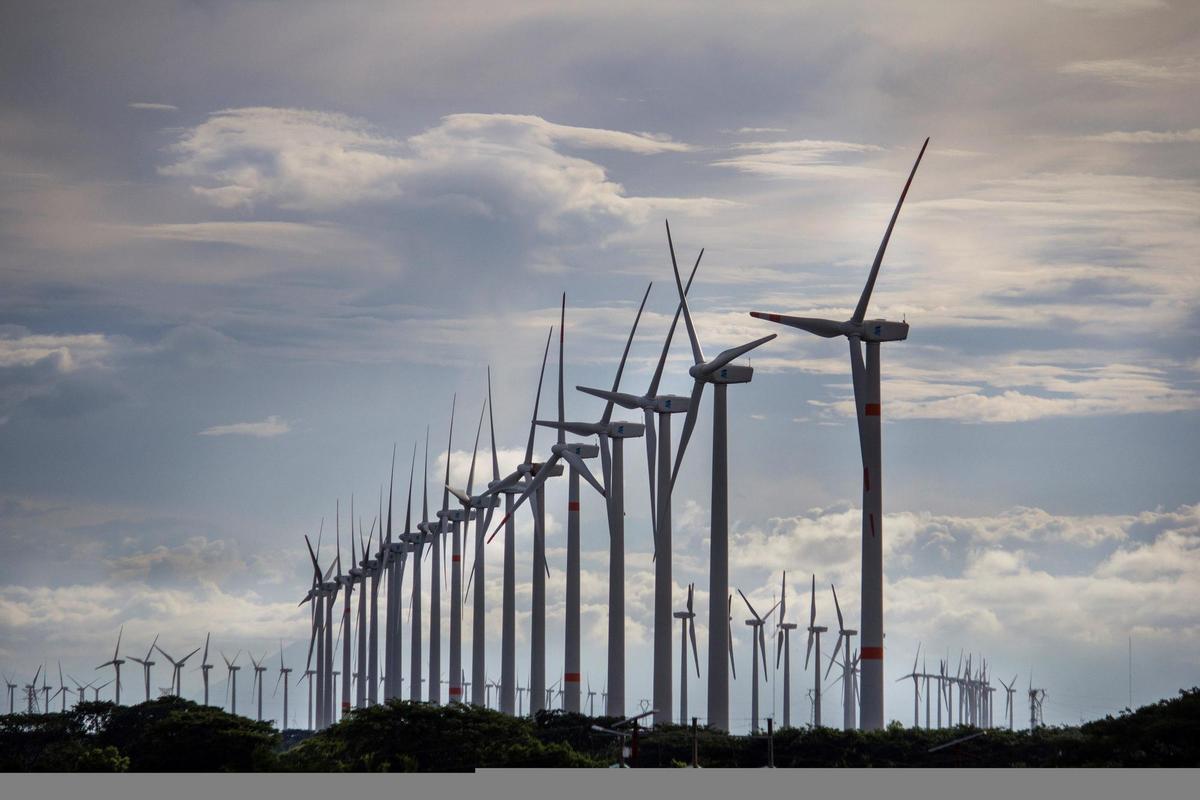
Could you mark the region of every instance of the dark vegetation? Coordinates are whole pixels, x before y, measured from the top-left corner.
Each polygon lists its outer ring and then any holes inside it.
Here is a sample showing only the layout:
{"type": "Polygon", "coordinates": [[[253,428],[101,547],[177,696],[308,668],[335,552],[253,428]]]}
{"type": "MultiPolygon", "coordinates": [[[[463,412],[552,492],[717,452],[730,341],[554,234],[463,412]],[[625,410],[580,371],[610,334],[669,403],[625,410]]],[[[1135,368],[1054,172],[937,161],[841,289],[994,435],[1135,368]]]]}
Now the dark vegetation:
{"type": "MultiPolygon", "coordinates": [[[[108,702],[84,703],[65,713],[0,716],[0,771],[200,771],[468,771],[475,768],[604,767],[616,762],[616,739],[590,730],[593,722],[606,726],[615,720],[556,712],[539,714],[535,719],[518,719],[471,707],[396,702],[355,712],[319,735],[291,729],[282,735],[271,726],[176,698],[163,698],[134,706],[115,706],[108,702]]],[[[969,728],[929,731],[905,729],[896,724],[884,731],[871,733],[785,728],[773,737],[776,767],[1200,767],[1200,689],[1193,688],[1172,699],[1074,727],[1043,728],[1034,733],[993,730],[930,753],[930,749],[980,732],[969,728]]],[[[768,743],[765,737],[730,736],[701,728],[695,737],[700,766],[760,768],[768,763],[768,743]]],[[[669,726],[638,736],[636,766],[678,768],[691,762],[693,741],[691,729],[669,726]]]]}

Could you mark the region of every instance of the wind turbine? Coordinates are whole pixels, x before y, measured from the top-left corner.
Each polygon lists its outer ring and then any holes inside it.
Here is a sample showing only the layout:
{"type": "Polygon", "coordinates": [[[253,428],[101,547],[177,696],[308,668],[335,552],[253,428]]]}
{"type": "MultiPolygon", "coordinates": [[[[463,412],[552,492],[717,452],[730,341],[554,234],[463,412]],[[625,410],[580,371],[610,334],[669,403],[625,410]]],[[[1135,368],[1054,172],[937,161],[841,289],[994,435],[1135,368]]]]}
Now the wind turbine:
{"type": "MultiPolygon", "coordinates": [[[[413,567],[413,584],[410,608],[411,612],[410,681],[410,701],[417,702],[421,700],[422,668],[422,557],[425,544],[435,545],[436,537],[430,527],[428,512],[428,479],[429,429],[427,425],[423,469],[423,491],[422,520],[417,526],[417,533],[411,538],[414,548],[412,559],[413,567]]],[[[431,584],[436,585],[436,574],[431,572],[431,584]]],[[[430,633],[432,647],[434,632],[432,623],[430,633]]],[[[429,683],[436,683],[436,678],[429,683]]],[[[431,694],[436,690],[430,688],[431,694]]],[[[431,612],[431,624],[433,619],[431,612]]]]}
{"type": "MultiPolygon", "coordinates": [[[[475,520],[477,529],[481,521],[481,514],[476,514],[471,501],[478,444],[487,403],[486,398],[482,404],[473,447],[466,493],[449,486],[448,473],[445,488],[461,505],[457,508],[448,508],[447,514],[452,524],[451,532],[453,549],[451,578],[452,607],[451,612],[450,675],[458,678],[450,684],[450,701],[463,703],[467,688],[462,661],[462,605],[463,601],[462,570],[462,557],[463,543],[471,521],[475,520]]],[[[481,681],[476,680],[477,688],[481,681]]]]}
{"type": "Polygon", "coordinates": [[[12,683],[12,676],[5,673],[4,678],[6,687],[8,692],[9,706],[9,715],[14,714],[14,693],[16,688],[20,688],[18,684],[12,683]]]}
{"type": "Polygon", "coordinates": [[[99,702],[98,697],[101,690],[105,688],[114,681],[111,680],[99,686],[93,687],[94,696],[93,697],[94,702],[99,702]]]}
{"type": "Polygon", "coordinates": [[[827,338],[843,336],[848,338],[863,469],[862,572],[862,599],[861,603],[863,679],[861,714],[862,728],[876,731],[884,726],[883,617],[883,544],[880,370],[879,346],[881,342],[906,340],[909,328],[907,322],[864,319],[883,257],[902,205],[929,141],[928,137],[922,146],[879,246],[864,289],[850,319],[843,322],[814,318],[787,316],[772,313],[750,312],[753,317],[797,328],[827,338]],[[865,363],[862,354],[862,342],[867,344],[865,363]]]}
{"type": "MultiPolygon", "coordinates": [[[[445,538],[447,531],[449,503],[449,490],[443,490],[442,510],[438,512],[439,524],[436,533],[427,523],[425,532],[431,535],[430,608],[429,655],[429,702],[441,704],[441,583],[436,579],[440,573],[445,581],[442,562],[442,551],[445,545],[445,538]]],[[[456,407],[456,393],[452,397],[452,405],[447,448],[446,475],[442,485],[448,484],[453,435],[454,420],[456,407]]]]}
{"type": "MultiPolygon", "coordinates": [[[[545,556],[545,514],[544,491],[540,486],[536,491],[533,507],[534,527],[532,562],[532,592],[530,634],[531,666],[529,675],[530,715],[543,708],[545,685],[545,577],[550,572],[545,556]]],[[[522,499],[529,493],[529,487],[539,475],[544,479],[562,474],[564,468],[556,463],[552,465],[532,461],[540,396],[553,326],[551,326],[546,343],[525,456],[525,461],[510,474],[488,489],[492,493],[506,493],[523,479],[529,481],[521,494],[522,499]]],[[[505,527],[507,539],[514,535],[509,526],[518,504],[515,500],[511,512],[506,501],[506,514],[500,525],[489,537],[489,542],[494,538],[500,527],[505,527]]],[[[507,547],[506,543],[505,614],[508,608],[507,547]]]]}
{"type": "Polygon", "coordinates": [[[42,713],[46,714],[50,713],[49,704],[51,687],[48,683],[48,670],[42,669],[42,677],[43,683],[39,690],[43,693],[43,700],[42,713]]]}
{"type": "MultiPolygon", "coordinates": [[[[674,275],[695,364],[688,370],[694,382],[670,483],[673,489],[697,416],[705,384],[714,384],[710,550],[710,602],[708,694],[708,725],[721,730],[729,730],[729,677],[721,654],[726,648],[726,627],[720,625],[719,596],[728,594],[728,454],[727,389],[730,384],[750,383],[754,369],[747,365],[732,365],[733,360],[777,337],[773,334],[724,351],[711,360],[706,360],[696,333],[676,261],[668,224],[667,231],[674,275]]],[[[666,549],[665,531],[660,531],[656,551],[666,549]]],[[[660,496],[660,507],[665,500],[660,496]]]]}
{"type": "Polygon", "coordinates": [[[697,677],[700,677],[695,631],[693,604],[694,583],[689,583],[687,597],[686,610],[674,612],[673,617],[682,620],[681,633],[680,668],[680,725],[685,727],[688,723],[687,692],[687,646],[690,637],[691,646],[697,677]]]}
{"type": "Polygon", "coordinates": [[[96,667],[96,671],[108,666],[113,666],[115,671],[115,704],[120,706],[120,690],[121,686],[120,677],[120,668],[125,660],[119,658],[119,650],[123,629],[123,625],[119,631],[118,639],[112,659],[96,667]]]}
{"type": "Polygon", "coordinates": [[[317,675],[317,671],[307,667],[296,683],[298,684],[300,680],[308,679],[307,695],[308,699],[307,730],[313,730],[313,678],[317,675]]]}
{"type": "Polygon", "coordinates": [[[25,684],[27,704],[27,714],[33,714],[37,709],[38,705],[36,696],[38,691],[37,681],[42,671],[40,664],[30,684],[25,684]]]}
{"type": "Polygon", "coordinates": [[[596,694],[596,692],[590,688],[590,677],[587,686],[587,698],[589,705],[589,717],[595,717],[594,708],[594,701],[596,694]]]}
{"type": "MultiPolygon", "coordinates": [[[[337,569],[335,582],[340,589],[344,589],[343,606],[339,631],[345,633],[342,637],[342,652],[341,711],[343,715],[351,708],[350,694],[352,673],[351,658],[351,604],[354,582],[354,578],[349,573],[343,573],[340,555],[340,510],[335,506],[336,563],[337,569]]],[[[351,565],[354,566],[354,510],[353,495],[351,495],[350,521],[351,565]]]]}
{"type": "Polygon", "coordinates": [[[57,694],[61,696],[61,705],[60,712],[65,714],[66,706],[66,694],[70,691],[64,684],[61,664],[61,660],[58,661],[59,683],[59,689],[57,694]]]}
{"type": "Polygon", "coordinates": [[[282,641],[280,641],[280,662],[279,675],[276,686],[273,692],[273,698],[278,692],[279,687],[282,682],[284,691],[283,702],[283,713],[282,722],[280,726],[281,731],[286,730],[289,718],[288,713],[289,698],[288,685],[288,676],[293,669],[285,667],[283,655],[283,648],[282,641]]]}
{"type": "MultiPolygon", "coordinates": [[[[831,582],[831,586],[838,622],[838,638],[833,649],[836,653],[840,647],[844,647],[842,664],[844,673],[851,669],[852,663],[850,654],[851,646],[851,638],[858,634],[857,630],[845,628],[844,620],[836,593],[836,588],[831,582]]],[[[856,703],[852,681],[844,678],[842,687],[843,697],[843,730],[852,730],[856,728],[856,703]]],[[[828,678],[829,669],[827,668],[825,677],[828,678]]]]}
{"type": "Polygon", "coordinates": [[[607,399],[604,411],[597,422],[565,422],[562,364],[562,337],[560,332],[559,416],[558,422],[537,421],[539,425],[557,429],[559,438],[556,450],[564,450],[563,457],[571,465],[568,510],[568,553],[566,639],[567,710],[579,712],[580,648],[579,564],[580,560],[579,515],[579,478],[581,474],[607,501],[610,552],[609,563],[608,667],[609,683],[607,694],[612,704],[605,712],[612,716],[624,714],[624,609],[625,589],[623,445],[625,439],[643,435],[642,424],[612,419],[614,400],[633,339],[650,290],[648,286],[630,331],[610,393],[577,386],[582,391],[607,399]],[[597,453],[601,456],[604,487],[598,485],[581,460],[594,457],[597,453]],[[565,432],[583,436],[597,436],[599,447],[589,445],[565,444],[565,432]]]}
{"type": "Polygon", "coordinates": [[[160,646],[155,645],[161,654],[171,663],[173,668],[172,685],[172,690],[176,696],[181,695],[181,676],[186,661],[202,649],[198,647],[177,661],[174,659],[160,646]]]}
{"type": "Polygon", "coordinates": [[[1006,705],[1005,712],[1008,718],[1009,731],[1014,731],[1014,710],[1013,697],[1016,691],[1014,688],[1017,675],[1014,675],[1013,679],[1007,684],[1000,679],[1000,683],[1004,686],[1006,693],[1006,705]]]}
{"type": "MultiPolygon", "coordinates": [[[[646,456],[650,503],[650,523],[654,536],[654,704],[666,721],[671,715],[671,599],[672,579],[671,500],[671,414],[688,414],[689,398],[677,395],[659,395],[659,383],[683,305],[679,302],[662,348],[662,353],[646,394],[638,396],[616,390],[608,391],[581,386],[577,389],[629,409],[642,409],[646,434],[646,456]],[[655,414],[659,420],[657,433],[654,423],[655,414]],[[666,631],[666,636],[660,636],[659,631],[666,631]]],[[[704,252],[702,248],[684,288],[684,295],[688,293],[704,252]]]]}
{"type": "MultiPolygon", "coordinates": [[[[365,589],[366,576],[365,565],[367,561],[367,547],[361,547],[361,519],[359,525],[360,548],[362,555],[362,562],[356,562],[354,548],[355,531],[353,513],[350,522],[351,556],[349,574],[351,584],[359,584],[358,623],[358,643],[356,661],[357,665],[355,695],[355,708],[364,708],[366,703],[366,676],[365,672],[367,644],[367,593],[365,589]]],[[[348,642],[352,634],[348,626],[346,636],[348,642]]],[[[372,524],[372,535],[375,530],[372,524]]],[[[345,624],[349,624],[348,617],[345,624]]]]}
{"type": "Polygon", "coordinates": [[[911,672],[897,679],[898,682],[911,678],[913,680],[914,696],[914,719],[913,728],[920,728],[919,718],[920,674],[916,672],[920,651],[920,644],[919,642],[916,655],[914,657],[914,664],[911,672]]]}
{"type": "Polygon", "coordinates": [[[765,635],[764,630],[766,620],[775,610],[779,606],[778,602],[769,609],[765,615],[760,616],[742,591],[738,588],[738,592],[752,615],[752,619],[745,620],[745,624],[752,628],[752,692],[751,715],[751,732],[755,734],[759,732],[759,701],[758,668],[760,657],[763,669],[763,679],[765,683],[767,674],[765,635]]]}
{"type": "MultiPolygon", "coordinates": [[[[491,684],[486,680],[486,648],[485,633],[486,619],[485,596],[485,536],[496,508],[500,502],[499,497],[486,491],[472,495],[475,457],[473,453],[471,471],[466,495],[468,504],[474,511],[476,523],[474,541],[474,555],[471,576],[468,580],[468,589],[473,578],[477,573],[480,577],[474,584],[472,623],[472,675],[477,683],[471,702],[477,705],[482,701],[485,707],[489,706],[491,684]],[[483,686],[479,682],[479,675],[484,675],[483,686]]],[[[488,389],[487,405],[492,449],[493,481],[499,481],[498,459],[495,442],[494,415],[489,364],[487,371],[488,389]]],[[[458,495],[461,502],[464,496],[458,495]]]]}
{"type": "Polygon", "coordinates": [[[236,661],[240,653],[240,649],[235,655],[232,661],[225,656],[223,651],[220,653],[227,666],[227,694],[231,702],[230,709],[231,714],[236,715],[236,681],[237,673],[241,667],[236,665],[236,661]]]}
{"type": "MultiPolygon", "coordinates": [[[[387,574],[386,621],[387,629],[385,645],[386,679],[384,683],[384,700],[401,697],[403,689],[403,639],[401,622],[402,588],[405,567],[414,548],[413,538],[421,535],[411,530],[412,491],[415,472],[416,441],[414,442],[405,514],[404,530],[396,542],[392,540],[392,479],[389,483],[388,518],[384,561],[387,574]]],[[[414,562],[417,567],[419,573],[419,562],[414,562]]]]}
{"type": "Polygon", "coordinates": [[[151,681],[151,668],[156,662],[149,659],[157,643],[157,634],[152,644],[148,649],[145,658],[140,659],[133,656],[128,657],[133,661],[143,665],[144,674],[146,701],[150,701],[151,681]]]}
{"type": "Polygon", "coordinates": [[[778,671],[781,655],[783,660],[783,728],[791,727],[790,709],[791,705],[790,664],[790,632],[798,627],[795,623],[785,622],[786,602],[786,571],[784,571],[781,582],[781,591],[779,608],[777,656],[776,667],[778,671]]]}
{"type": "Polygon", "coordinates": [[[812,654],[814,642],[816,646],[816,659],[814,669],[813,711],[814,727],[822,727],[821,714],[821,681],[820,658],[820,636],[829,629],[825,626],[815,626],[816,611],[815,574],[812,579],[810,614],[806,652],[805,669],[809,666],[809,658],[812,654]]]}
{"type": "MultiPolygon", "coordinates": [[[[362,551],[363,559],[361,565],[364,571],[365,579],[370,579],[369,600],[369,615],[367,639],[367,661],[366,665],[367,685],[367,704],[377,705],[379,684],[378,635],[379,611],[378,597],[387,554],[384,549],[383,538],[382,490],[380,496],[380,512],[377,518],[380,537],[380,549],[373,558],[370,554],[371,535],[368,536],[367,548],[362,551]]],[[[360,641],[362,636],[360,629],[360,641]]]]}

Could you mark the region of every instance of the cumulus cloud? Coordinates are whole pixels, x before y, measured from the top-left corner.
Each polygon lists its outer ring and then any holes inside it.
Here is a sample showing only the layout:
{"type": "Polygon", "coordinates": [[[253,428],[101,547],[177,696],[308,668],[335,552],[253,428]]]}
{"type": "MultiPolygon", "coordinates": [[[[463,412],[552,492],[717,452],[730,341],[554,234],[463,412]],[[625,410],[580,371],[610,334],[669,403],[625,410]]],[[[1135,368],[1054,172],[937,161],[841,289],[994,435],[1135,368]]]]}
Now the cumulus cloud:
{"type": "Polygon", "coordinates": [[[270,205],[285,209],[316,211],[402,199],[415,205],[446,205],[465,213],[487,217],[506,211],[509,203],[537,216],[539,226],[549,231],[570,217],[640,220],[653,208],[708,213],[721,204],[713,199],[631,197],[597,163],[559,152],[558,147],[616,150],[644,155],[687,151],[689,146],[660,135],[561,125],[535,116],[506,114],[456,114],[444,117],[439,125],[402,141],[379,132],[366,121],[341,114],[300,109],[255,107],[222,110],[186,132],[172,148],[177,161],[160,169],[163,174],[194,180],[193,191],[219,207],[232,208],[270,205]]]}
{"type": "Polygon", "coordinates": [[[7,420],[22,407],[45,417],[68,417],[99,410],[123,398],[127,394],[113,372],[113,361],[119,346],[113,338],[100,334],[32,334],[21,326],[0,326],[0,420],[7,420]]]}
{"type": "Polygon", "coordinates": [[[198,435],[207,436],[222,436],[226,435],[243,436],[248,436],[256,438],[268,438],[282,435],[288,433],[291,429],[290,424],[276,415],[270,415],[265,420],[254,422],[244,422],[211,426],[199,432],[198,435]]]}
{"type": "Polygon", "coordinates": [[[230,576],[245,569],[245,564],[238,554],[236,543],[220,540],[209,540],[203,536],[188,537],[184,543],[174,547],[159,546],[147,552],[118,556],[107,561],[112,576],[120,580],[143,580],[153,584],[173,584],[184,582],[209,580],[214,581],[230,576]]]}

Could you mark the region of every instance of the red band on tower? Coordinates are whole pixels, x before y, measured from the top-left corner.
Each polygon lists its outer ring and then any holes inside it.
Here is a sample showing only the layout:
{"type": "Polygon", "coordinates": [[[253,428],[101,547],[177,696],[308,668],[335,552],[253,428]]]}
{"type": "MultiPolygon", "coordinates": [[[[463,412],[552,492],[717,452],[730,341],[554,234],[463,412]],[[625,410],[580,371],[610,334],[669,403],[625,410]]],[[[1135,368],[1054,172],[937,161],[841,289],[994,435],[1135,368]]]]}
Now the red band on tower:
{"type": "Polygon", "coordinates": [[[580,512],[580,505],[579,501],[568,501],[568,512],[580,512]]]}
{"type": "Polygon", "coordinates": [[[865,406],[865,416],[881,416],[881,404],[877,403],[867,403],[865,406]]]}
{"type": "Polygon", "coordinates": [[[580,683],[580,673],[574,672],[564,673],[564,681],[571,683],[580,683]]]}
{"type": "Polygon", "coordinates": [[[883,660],[883,647],[868,647],[864,646],[861,651],[861,658],[865,660],[883,660]]]}

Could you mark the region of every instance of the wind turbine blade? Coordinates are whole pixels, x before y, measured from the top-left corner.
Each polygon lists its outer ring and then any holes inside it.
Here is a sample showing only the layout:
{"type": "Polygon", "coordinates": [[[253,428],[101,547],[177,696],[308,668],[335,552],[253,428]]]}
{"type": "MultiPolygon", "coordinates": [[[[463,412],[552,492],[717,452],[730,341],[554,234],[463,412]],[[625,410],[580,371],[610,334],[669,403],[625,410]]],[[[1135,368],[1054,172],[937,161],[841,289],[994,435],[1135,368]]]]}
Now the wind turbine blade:
{"type": "Polygon", "coordinates": [[[753,311],[749,312],[752,317],[796,328],[826,338],[831,338],[849,334],[855,331],[856,327],[845,322],[818,318],[791,316],[773,313],[753,311]]]}
{"type": "Polygon", "coordinates": [[[705,381],[695,380],[679,444],[675,462],[672,471],[670,485],[673,490],[686,448],[696,423],[700,403],[704,391],[705,381]]]}
{"type": "Polygon", "coordinates": [[[207,662],[209,647],[209,642],[211,633],[207,633],[204,648],[204,654],[202,657],[202,662],[207,662]]]}
{"type": "Polygon", "coordinates": [[[552,325],[547,337],[541,371],[539,379],[533,415],[531,421],[530,432],[527,445],[524,462],[526,464],[532,463],[534,443],[536,428],[535,422],[538,417],[538,410],[540,403],[540,397],[544,374],[545,367],[548,355],[548,350],[554,328],[552,325]]]}
{"type": "MultiPolygon", "coordinates": [[[[565,301],[566,295],[565,290],[562,295],[560,314],[560,341],[558,365],[558,421],[560,425],[565,423],[564,367],[565,327],[565,301]]],[[[565,444],[565,431],[560,427],[558,431],[557,440],[559,444],[565,444]]]]}
{"type": "Polygon", "coordinates": [[[923,144],[906,182],[886,230],[872,265],[870,273],[853,315],[851,321],[857,324],[863,321],[867,308],[888,243],[902,206],[929,141],[928,136],[923,144]]]}
{"type": "Polygon", "coordinates": [[[780,668],[779,667],[783,651],[785,635],[783,630],[777,632],[777,650],[776,669],[780,668]]]}
{"type": "Polygon", "coordinates": [[[657,507],[656,503],[657,477],[656,461],[657,439],[655,424],[655,412],[650,409],[644,409],[644,436],[646,448],[649,486],[649,494],[651,517],[652,533],[655,543],[656,551],[657,533],[657,507]]]}
{"type": "Polygon", "coordinates": [[[498,461],[498,454],[495,437],[494,416],[494,406],[492,398],[490,363],[487,368],[488,402],[489,427],[491,443],[493,476],[492,481],[499,480],[500,476],[498,461]]]}
{"type": "Polygon", "coordinates": [[[335,520],[336,542],[336,556],[337,576],[340,578],[342,574],[340,556],[340,499],[335,502],[335,520]]]}
{"type": "Polygon", "coordinates": [[[763,677],[765,683],[767,679],[767,665],[765,653],[766,649],[765,644],[765,639],[764,626],[761,624],[757,626],[758,630],[759,648],[763,670],[763,677]]]}
{"type": "MultiPolygon", "coordinates": [[[[652,287],[653,281],[647,287],[632,326],[624,348],[614,380],[612,392],[616,393],[619,388],[628,354],[649,294],[652,287]]],[[[600,421],[605,425],[610,421],[613,408],[614,400],[610,398],[600,421]]]]}
{"type": "Polygon", "coordinates": [[[838,622],[839,632],[844,629],[843,618],[842,612],[840,610],[840,606],[837,598],[835,586],[831,583],[831,588],[833,595],[838,622]]]}
{"type": "Polygon", "coordinates": [[[447,486],[448,491],[465,506],[470,505],[471,498],[468,492],[464,492],[449,486],[447,486]]]}
{"type": "Polygon", "coordinates": [[[689,634],[696,672],[698,679],[700,676],[700,670],[698,660],[698,653],[695,629],[694,617],[688,619],[688,626],[689,634]]]}
{"type": "Polygon", "coordinates": [[[569,451],[564,451],[561,457],[576,470],[601,496],[607,497],[607,493],[604,487],[594,477],[583,458],[574,453],[569,451]]]}
{"type": "Polygon", "coordinates": [[[723,351],[704,365],[703,373],[708,375],[716,372],[738,357],[776,338],[778,334],[771,334],[745,344],[723,351]]]}
{"type": "Polygon", "coordinates": [[[805,669],[807,669],[809,664],[814,638],[814,634],[810,629],[808,636],[806,651],[805,665],[805,669]]]}
{"type": "Polygon", "coordinates": [[[781,581],[781,590],[779,610],[779,619],[777,624],[781,625],[785,622],[786,602],[786,571],[783,571],[781,581]]]}
{"type": "MultiPolygon", "coordinates": [[[[666,336],[661,354],[647,394],[650,398],[656,396],[667,357],[676,327],[683,308],[682,303],[679,303],[666,336]]],[[[689,290],[704,252],[701,248],[684,289],[685,296],[689,290]]]]}
{"type": "Polygon", "coordinates": [[[698,365],[704,363],[705,359],[694,328],[682,283],[679,273],[668,222],[666,228],[674,275],[688,333],[695,364],[698,365]]]}
{"type": "MultiPolygon", "coordinates": [[[[487,408],[487,400],[485,399],[481,407],[481,411],[476,434],[469,471],[466,493],[468,496],[472,493],[475,470],[476,459],[484,414],[487,408]]],[[[469,496],[468,499],[462,502],[469,503],[469,496]]]]}
{"type": "Polygon", "coordinates": [[[815,573],[812,578],[812,585],[810,593],[811,602],[810,611],[810,622],[809,624],[810,628],[815,626],[815,621],[816,611],[815,600],[816,596],[815,591],[815,573]]]}
{"type": "Polygon", "coordinates": [[[828,679],[830,671],[835,661],[835,657],[839,650],[840,644],[844,635],[839,632],[838,638],[835,641],[835,645],[833,649],[829,666],[827,667],[824,679],[828,679]]]}
{"type": "Polygon", "coordinates": [[[599,444],[603,482],[606,492],[605,497],[611,484],[612,472],[612,461],[609,436],[606,434],[598,434],[597,438],[599,444]]]}
{"type": "Polygon", "coordinates": [[[118,653],[123,632],[123,626],[121,626],[118,637],[118,641],[116,647],[114,651],[113,661],[115,662],[118,658],[118,653]]]}
{"type": "Polygon", "coordinates": [[[753,617],[757,620],[761,619],[748,599],[740,588],[736,590],[743,600],[753,617]]]}

